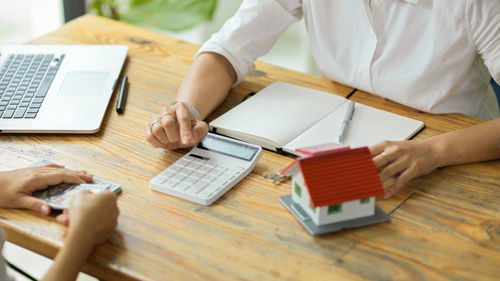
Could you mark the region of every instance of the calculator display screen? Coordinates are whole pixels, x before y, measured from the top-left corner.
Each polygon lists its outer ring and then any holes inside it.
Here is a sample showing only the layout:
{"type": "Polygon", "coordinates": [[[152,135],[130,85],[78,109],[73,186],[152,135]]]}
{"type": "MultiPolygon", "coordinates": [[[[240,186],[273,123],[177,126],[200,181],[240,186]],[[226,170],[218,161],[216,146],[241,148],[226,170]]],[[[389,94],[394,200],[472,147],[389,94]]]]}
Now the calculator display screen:
{"type": "Polygon", "coordinates": [[[207,135],[198,145],[197,147],[203,149],[210,151],[217,152],[226,155],[241,159],[243,160],[250,161],[258,151],[258,149],[244,144],[233,142],[229,140],[222,139],[207,135]]]}

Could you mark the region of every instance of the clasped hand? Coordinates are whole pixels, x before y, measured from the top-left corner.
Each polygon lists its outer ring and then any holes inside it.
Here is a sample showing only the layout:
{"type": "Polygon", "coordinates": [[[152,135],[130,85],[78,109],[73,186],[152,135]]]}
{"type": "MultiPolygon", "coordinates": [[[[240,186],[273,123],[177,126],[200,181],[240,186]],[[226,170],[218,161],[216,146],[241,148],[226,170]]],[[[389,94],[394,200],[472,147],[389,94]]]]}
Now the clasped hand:
{"type": "MultiPolygon", "coordinates": [[[[66,169],[62,166],[54,164],[49,164],[44,166],[27,168],[3,172],[0,172],[0,208],[29,209],[40,213],[46,215],[50,214],[50,207],[45,201],[31,196],[34,191],[45,189],[49,186],[62,183],[79,184],[91,182],[93,177],[92,175],[88,175],[86,171],[73,171],[66,169]]],[[[106,191],[94,194],[87,191],[74,194],[68,210],[58,216],[57,220],[61,223],[69,227],[68,232],[70,234],[80,232],[85,233],[87,239],[89,239],[89,245],[93,245],[103,242],[112,234],[117,222],[119,212],[117,205],[117,196],[112,192],[106,191]]]]}
{"type": "Polygon", "coordinates": [[[181,102],[175,103],[175,105],[163,108],[160,114],[153,118],[152,122],[146,127],[146,139],[154,148],[163,148],[169,150],[174,150],[180,148],[184,148],[193,146],[200,141],[208,133],[208,126],[206,122],[202,121],[197,121],[191,114],[186,106],[181,102]]]}

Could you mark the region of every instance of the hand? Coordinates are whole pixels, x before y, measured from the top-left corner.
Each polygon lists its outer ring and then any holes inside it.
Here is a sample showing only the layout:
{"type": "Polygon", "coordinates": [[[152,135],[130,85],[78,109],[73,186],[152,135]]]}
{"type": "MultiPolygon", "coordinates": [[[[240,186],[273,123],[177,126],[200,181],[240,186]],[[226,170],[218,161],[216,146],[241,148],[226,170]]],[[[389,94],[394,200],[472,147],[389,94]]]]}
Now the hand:
{"type": "Polygon", "coordinates": [[[0,207],[5,208],[23,208],[33,210],[45,215],[50,214],[50,207],[45,201],[31,196],[34,191],[44,189],[51,185],[55,185],[64,182],[74,184],[80,184],[92,181],[92,176],[83,171],[71,171],[66,169],[62,166],[54,164],[50,164],[39,167],[26,168],[4,172],[0,172],[0,207]]]}
{"type": "Polygon", "coordinates": [[[92,247],[105,241],[111,236],[117,224],[117,220],[119,215],[119,210],[117,206],[117,195],[110,191],[105,191],[93,194],[89,191],[85,191],[75,194],[72,198],[69,208],[56,218],[61,223],[69,227],[67,236],[76,236],[84,238],[76,239],[83,243],[87,242],[88,246],[92,247]]]}
{"type": "Polygon", "coordinates": [[[392,185],[387,189],[384,195],[385,199],[392,197],[394,195],[412,179],[429,173],[433,171],[437,168],[437,154],[434,150],[432,144],[429,140],[419,141],[412,141],[385,141],[372,146],[369,148],[373,157],[374,162],[382,181],[385,181],[390,178],[395,177],[396,179],[392,185]]]}
{"type": "Polygon", "coordinates": [[[155,117],[146,129],[146,139],[154,148],[163,148],[169,150],[194,146],[197,143],[208,133],[208,126],[206,122],[195,120],[187,108],[181,101],[172,106],[163,108],[161,114],[155,117]]]}

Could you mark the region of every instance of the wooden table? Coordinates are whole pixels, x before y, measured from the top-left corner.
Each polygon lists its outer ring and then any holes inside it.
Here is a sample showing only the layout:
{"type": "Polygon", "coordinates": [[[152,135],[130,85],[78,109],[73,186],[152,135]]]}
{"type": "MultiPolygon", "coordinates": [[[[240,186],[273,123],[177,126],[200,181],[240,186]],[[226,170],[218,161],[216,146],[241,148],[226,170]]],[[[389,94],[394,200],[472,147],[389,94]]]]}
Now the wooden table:
{"type": "MultiPolygon", "coordinates": [[[[263,177],[263,173],[274,172],[292,162],[292,158],[265,151],[253,172],[209,208],[149,190],[148,181],[184,154],[186,150],[172,152],[151,148],[144,139],[145,127],[162,106],[172,100],[199,46],[180,41],[135,27],[90,15],[86,15],[67,24],[60,29],[31,42],[37,44],[126,44],[131,48],[123,72],[129,77],[130,87],[125,113],[118,116],[111,105],[108,109],[101,131],[93,135],[0,135],[0,169],[5,170],[24,167],[43,157],[76,168],[80,168],[122,185],[124,190],[119,199],[121,214],[116,232],[110,240],[96,249],[82,270],[103,280],[329,280],[403,279],[407,280],[458,279],[481,280],[498,278],[500,274],[500,172],[500,160],[445,168],[413,181],[392,199],[378,201],[379,206],[392,217],[390,222],[318,237],[311,237],[280,203],[278,197],[290,193],[290,181],[275,184],[263,177]]],[[[54,215],[47,218],[30,211],[0,209],[0,224],[6,231],[8,240],[53,259],[62,244],[65,228],[56,223],[54,215]]],[[[284,69],[264,63],[257,63],[257,72],[232,91],[228,98],[208,119],[213,119],[241,101],[248,92],[257,91],[276,80],[284,81],[346,96],[351,92],[351,88],[317,77],[284,69]]],[[[350,98],[356,101],[418,119],[423,120],[428,127],[416,138],[424,138],[481,122],[461,115],[433,115],[420,112],[359,91],[350,98]]],[[[116,93],[109,104],[116,103],[116,93]]]]}

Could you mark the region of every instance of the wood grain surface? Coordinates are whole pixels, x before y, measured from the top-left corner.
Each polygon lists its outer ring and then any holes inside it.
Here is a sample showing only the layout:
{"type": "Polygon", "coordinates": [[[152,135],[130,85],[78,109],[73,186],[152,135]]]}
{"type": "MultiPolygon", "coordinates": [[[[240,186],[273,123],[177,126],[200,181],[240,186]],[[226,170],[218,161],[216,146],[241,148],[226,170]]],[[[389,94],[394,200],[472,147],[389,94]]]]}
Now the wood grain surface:
{"type": "MultiPolygon", "coordinates": [[[[167,151],[151,148],[144,139],[145,127],[161,107],[172,100],[199,46],[107,19],[87,15],[29,43],[38,44],[124,44],[129,46],[129,55],[122,73],[128,76],[130,85],[125,114],[119,116],[114,109],[116,94],[112,98],[100,131],[92,135],[39,135],[20,134],[0,135],[0,169],[5,170],[25,167],[43,157],[79,169],[86,169],[91,173],[122,185],[123,191],[119,199],[121,214],[116,232],[109,241],[97,247],[82,270],[103,280],[392,280],[494,280],[500,276],[499,235],[500,188],[499,161],[444,168],[413,181],[392,199],[376,201],[383,210],[392,213],[391,222],[317,237],[310,236],[280,203],[278,197],[290,193],[290,180],[275,184],[263,177],[264,173],[274,172],[290,163],[294,158],[265,151],[253,172],[210,207],[206,207],[149,190],[149,180],[188,151],[167,151]]],[[[0,209],[0,223],[7,233],[8,240],[53,259],[63,244],[65,228],[56,223],[54,214],[47,218],[30,211],[0,209]]],[[[351,92],[351,88],[317,77],[258,62],[256,72],[233,90],[225,101],[207,120],[212,119],[239,103],[249,92],[259,90],[276,80],[288,82],[346,96],[351,92]]],[[[423,113],[365,93],[358,92],[351,98],[357,101],[424,121],[427,127],[417,138],[423,138],[476,124],[481,121],[459,115],[439,116],[423,113]]]]}

